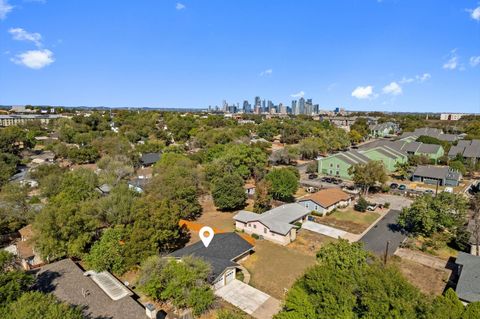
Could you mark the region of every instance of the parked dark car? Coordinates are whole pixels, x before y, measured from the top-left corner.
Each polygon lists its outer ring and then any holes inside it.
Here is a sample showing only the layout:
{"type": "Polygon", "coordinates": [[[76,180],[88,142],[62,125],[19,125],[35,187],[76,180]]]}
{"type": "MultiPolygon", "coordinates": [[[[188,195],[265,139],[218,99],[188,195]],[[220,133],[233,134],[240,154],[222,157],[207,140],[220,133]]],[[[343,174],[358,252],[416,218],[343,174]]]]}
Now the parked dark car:
{"type": "Polygon", "coordinates": [[[430,189],[428,189],[423,192],[426,194],[433,195],[434,193],[434,191],[430,189]]]}
{"type": "Polygon", "coordinates": [[[399,185],[396,183],[391,183],[390,186],[391,189],[397,189],[399,185]]]}
{"type": "Polygon", "coordinates": [[[398,186],[398,190],[399,190],[403,191],[407,189],[406,185],[402,184],[398,186]]]}
{"type": "Polygon", "coordinates": [[[318,175],[316,174],[309,174],[308,177],[308,179],[312,180],[318,177],[318,175]]]}
{"type": "Polygon", "coordinates": [[[333,179],[328,177],[325,179],[325,182],[330,183],[334,182],[333,181],[333,179]]]}
{"type": "Polygon", "coordinates": [[[335,179],[332,179],[332,182],[337,185],[341,184],[343,182],[342,179],[337,178],[333,178],[335,179]]]}

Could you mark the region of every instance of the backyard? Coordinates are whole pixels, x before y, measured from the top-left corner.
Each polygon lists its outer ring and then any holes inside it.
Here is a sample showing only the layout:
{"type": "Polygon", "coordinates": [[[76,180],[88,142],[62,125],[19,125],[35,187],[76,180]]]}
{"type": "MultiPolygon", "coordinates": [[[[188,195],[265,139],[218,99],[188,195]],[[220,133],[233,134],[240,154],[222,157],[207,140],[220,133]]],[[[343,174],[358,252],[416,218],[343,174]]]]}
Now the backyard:
{"type": "Polygon", "coordinates": [[[451,272],[449,269],[441,270],[425,266],[410,260],[394,257],[389,261],[396,265],[400,271],[410,283],[420,289],[424,294],[436,296],[441,295],[445,288],[451,272]]]}
{"type": "Polygon", "coordinates": [[[359,212],[355,211],[352,207],[348,207],[344,209],[338,209],[329,215],[322,217],[316,217],[316,222],[352,233],[356,234],[360,234],[364,231],[381,216],[379,212],[359,212]]]}
{"type": "Polygon", "coordinates": [[[297,240],[293,243],[285,247],[265,240],[256,240],[255,253],[248,257],[242,264],[251,273],[250,285],[280,300],[284,299],[286,289],[290,288],[296,280],[299,277],[304,273],[307,268],[315,264],[315,254],[321,246],[330,241],[334,240],[321,235],[310,232],[306,230],[302,230],[298,235],[297,240]]]}

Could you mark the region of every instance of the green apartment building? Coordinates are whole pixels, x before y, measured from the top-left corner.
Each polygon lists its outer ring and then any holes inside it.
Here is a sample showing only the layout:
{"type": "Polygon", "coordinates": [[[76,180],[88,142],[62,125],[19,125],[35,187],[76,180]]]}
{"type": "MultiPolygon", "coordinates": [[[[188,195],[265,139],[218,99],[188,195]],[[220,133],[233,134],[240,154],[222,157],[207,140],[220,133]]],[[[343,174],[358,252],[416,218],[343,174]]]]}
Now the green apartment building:
{"type": "Polygon", "coordinates": [[[402,163],[407,161],[408,159],[407,155],[385,146],[378,147],[366,150],[352,150],[335,154],[318,160],[318,172],[325,175],[336,176],[345,179],[352,179],[348,171],[350,167],[356,164],[364,164],[370,161],[381,161],[384,165],[385,169],[389,172],[395,171],[395,166],[398,162],[402,163]]]}
{"type": "Polygon", "coordinates": [[[318,172],[325,175],[336,176],[345,179],[349,179],[352,177],[348,174],[348,170],[352,165],[359,164],[364,164],[370,161],[381,161],[387,171],[391,173],[395,171],[395,167],[397,163],[404,163],[408,161],[408,156],[413,155],[423,155],[428,157],[436,163],[440,157],[444,156],[444,149],[439,145],[416,142],[379,140],[364,145],[358,150],[352,150],[345,152],[340,152],[318,160],[318,172]]]}

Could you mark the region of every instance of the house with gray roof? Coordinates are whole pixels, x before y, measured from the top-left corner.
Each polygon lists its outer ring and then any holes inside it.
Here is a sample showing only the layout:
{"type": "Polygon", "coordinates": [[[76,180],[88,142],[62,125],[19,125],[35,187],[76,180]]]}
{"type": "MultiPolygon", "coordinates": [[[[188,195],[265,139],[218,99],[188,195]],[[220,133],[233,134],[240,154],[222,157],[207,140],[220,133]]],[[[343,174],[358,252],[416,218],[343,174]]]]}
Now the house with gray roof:
{"type": "Polygon", "coordinates": [[[239,266],[237,262],[251,254],[253,251],[254,247],[237,233],[216,233],[207,248],[201,241],[200,241],[171,253],[167,258],[173,258],[180,259],[186,256],[192,256],[200,258],[211,265],[211,272],[208,279],[215,289],[222,287],[228,283],[235,279],[236,269],[239,266]]]}
{"type": "Polygon", "coordinates": [[[282,245],[286,245],[295,240],[297,227],[295,223],[302,223],[307,220],[307,215],[312,211],[297,203],[290,203],[272,209],[262,214],[258,214],[243,210],[234,216],[235,224],[237,230],[243,231],[249,234],[255,234],[260,237],[282,245]]]}
{"type": "Polygon", "coordinates": [[[138,297],[121,282],[108,272],[97,273],[92,271],[85,271],[76,263],[69,259],[64,259],[41,267],[33,271],[36,277],[34,289],[47,293],[52,293],[60,300],[73,305],[80,306],[83,310],[85,317],[90,318],[133,319],[141,319],[152,318],[147,315],[146,308],[138,302],[138,297]]]}
{"type": "Polygon", "coordinates": [[[451,147],[451,148],[448,154],[449,158],[454,158],[458,155],[460,155],[465,159],[469,159],[475,162],[477,162],[480,158],[480,140],[460,140],[457,145],[451,147]]]}
{"type": "Polygon", "coordinates": [[[460,300],[467,303],[480,301],[480,257],[469,254],[463,252],[459,252],[455,262],[458,268],[459,278],[455,289],[458,296],[460,300]]]}
{"type": "Polygon", "coordinates": [[[412,178],[411,176],[412,181],[421,182],[428,184],[436,185],[443,186],[458,186],[460,181],[462,177],[461,173],[447,166],[420,165],[413,171],[412,178]]]}
{"type": "Polygon", "coordinates": [[[370,136],[375,137],[384,137],[394,135],[398,133],[399,131],[399,125],[396,123],[390,122],[386,122],[384,123],[374,124],[369,126],[370,136]]]}
{"type": "Polygon", "coordinates": [[[439,139],[439,140],[449,142],[454,142],[458,140],[459,139],[458,135],[454,134],[448,134],[444,133],[441,129],[431,128],[418,128],[411,132],[405,132],[401,135],[401,139],[404,139],[415,140],[421,136],[427,136],[439,139]]]}
{"type": "Polygon", "coordinates": [[[142,165],[142,167],[147,167],[152,165],[159,161],[161,156],[161,153],[146,153],[141,155],[140,161],[142,165]]]}

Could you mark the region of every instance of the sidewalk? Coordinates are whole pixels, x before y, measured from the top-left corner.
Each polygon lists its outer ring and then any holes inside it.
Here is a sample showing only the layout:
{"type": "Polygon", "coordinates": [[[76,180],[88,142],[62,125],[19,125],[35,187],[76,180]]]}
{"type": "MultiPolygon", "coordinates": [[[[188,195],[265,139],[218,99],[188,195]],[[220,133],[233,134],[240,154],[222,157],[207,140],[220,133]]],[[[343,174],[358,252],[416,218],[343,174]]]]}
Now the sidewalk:
{"type": "Polygon", "coordinates": [[[447,261],[441,259],[437,257],[429,255],[419,252],[403,248],[398,248],[394,254],[404,259],[407,259],[416,262],[425,266],[445,271],[447,270],[447,261]]]}

